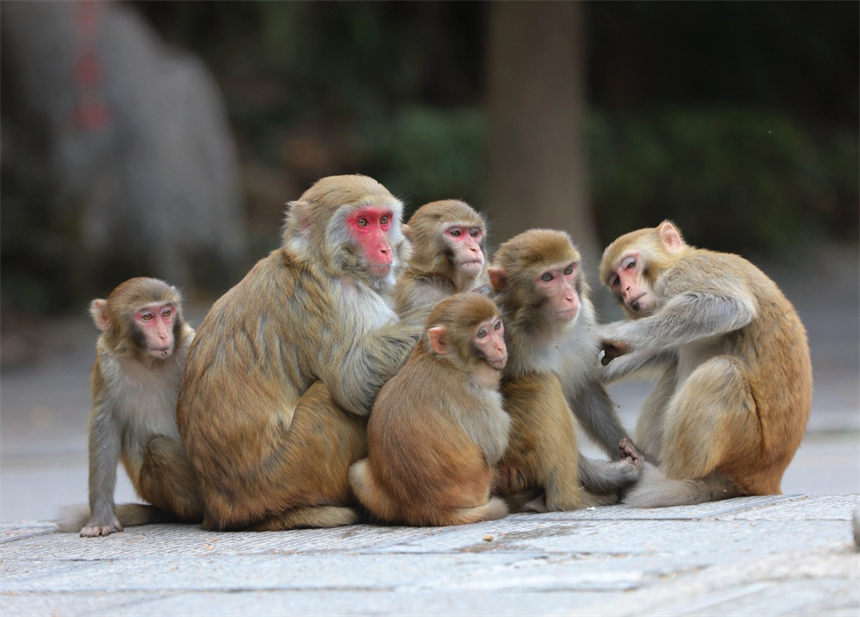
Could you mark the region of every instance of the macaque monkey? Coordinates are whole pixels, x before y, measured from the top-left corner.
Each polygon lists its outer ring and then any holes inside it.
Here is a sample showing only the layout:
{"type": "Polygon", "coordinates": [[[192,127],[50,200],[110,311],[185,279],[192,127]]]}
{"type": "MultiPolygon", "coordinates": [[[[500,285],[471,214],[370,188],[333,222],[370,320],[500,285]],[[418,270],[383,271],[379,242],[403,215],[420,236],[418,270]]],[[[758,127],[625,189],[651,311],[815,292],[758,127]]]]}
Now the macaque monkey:
{"type": "Polygon", "coordinates": [[[282,246],[257,263],[244,279],[218,299],[200,326],[189,356],[176,411],[180,433],[200,482],[205,508],[203,526],[208,529],[251,529],[266,530],[347,525],[359,519],[347,479],[349,465],[367,455],[365,420],[380,387],[397,372],[418,340],[429,308],[400,321],[385,300],[409,246],[400,230],[402,204],[383,185],[364,175],[324,177],[288,206],[282,246]]]}
{"type": "Polygon", "coordinates": [[[625,451],[623,460],[598,464],[579,455],[573,416],[567,403],[557,372],[566,351],[562,343],[581,311],[585,289],[580,270],[580,256],[566,233],[554,230],[534,229],[515,236],[499,248],[488,274],[505,321],[505,339],[510,356],[501,385],[505,409],[512,419],[509,446],[499,465],[501,494],[513,498],[523,492],[544,491],[541,505],[527,504],[529,509],[566,510],[617,500],[617,490],[635,481],[639,476],[638,458],[625,451]]]}
{"type": "Polygon", "coordinates": [[[428,318],[423,337],[402,369],[381,388],[367,423],[369,455],[352,466],[349,473],[350,485],[359,500],[377,520],[415,525],[455,525],[500,518],[509,513],[504,501],[490,495],[494,477],[494,466],[506,449],[510,420],[503,408],[498,386],[507,357],[502,319],[497,307],[486,296],[469,293],[453,295],[438,304],[428,318]]]}
{"type": "Polygon", "coordinates": [[[91,302],[90,313],[101,334],[97,342],[97,354],[90,376],[90,387],[93,404],[89,419],[89,511],[61,523],[61,530],[79,530],[82,537],[104,536],[123,530],[123,526],[165,520],[199,521],[202,517],[202,503],[194,474],[179,438],[175,411],[180,382],[194,331],[183,319],[180,294],[177,289],[158,279],[138,277],[126,281],[115,288],[106,299],[96,299],[91,302]],[[121,460],[138,495],[155,507],[137,504],[113,505],[118,460],[121,460]]]}
{"type": "Polygon", "coordinates": [[[659,461],[659,468],[646,467],[642,480],[625,498],[625,503],[645,507],[691,504],[735,496],[780,494],[781,479],[803,436],[811,408],[812,372],[805,330],[793,306],[767,276],[740,256],[694,248],[686,243],[677,227],[666,220],[657,227],[624,234],[606,248],[600,267],[600,277],[620,302],[629,319],[602,327],[604,376],[609,381],[640,373],[658,371],[663,376],[645,403],[636,427],[636,441],[645,453],[659,461]]]}
{"type": "Polygon", "coordinates": [[[483,218],[465,202],[454,200],[444,200],[428,203],[417,209],[403,229],[404,233],[412,243],[412,254],[405,269],[398,278],[395,293],[395,309],[400,315],[421,305],[434,304],[455,293],[473,291],[489,291],[485,262],[486,258],[485,247],[486,224],[483,218]]]}

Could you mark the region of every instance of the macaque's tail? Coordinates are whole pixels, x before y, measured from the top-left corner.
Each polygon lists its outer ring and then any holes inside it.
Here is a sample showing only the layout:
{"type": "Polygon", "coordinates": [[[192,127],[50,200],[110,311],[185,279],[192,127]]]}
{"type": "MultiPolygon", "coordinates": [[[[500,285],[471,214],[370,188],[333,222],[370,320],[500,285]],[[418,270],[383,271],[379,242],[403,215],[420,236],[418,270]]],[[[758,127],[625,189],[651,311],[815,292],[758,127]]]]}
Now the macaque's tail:
{"type": "MultiPolygon", "coordinates": [[[[172,522],[176,522],[180,519],[151,505],[130,503],[117,505],[115,511],[118,520],[123,527],[172,522]]],[[[56,522],[61,532],[78,532],[87,524],[90,514],[89,506],[72,506],[64,508],[61,512],[60,517],[56,522]]]]}
{"type": "Polygon", "coordinates": [[[637,507],[646,508],[696,504],[739,496],[743,494],[728,477],[717,473],[713,473],[703,478],[678,480],[666,477],[660,469],[646,462],[643,467],[642,474],[638,482],[625,494],[621,503],[637,507]]]}

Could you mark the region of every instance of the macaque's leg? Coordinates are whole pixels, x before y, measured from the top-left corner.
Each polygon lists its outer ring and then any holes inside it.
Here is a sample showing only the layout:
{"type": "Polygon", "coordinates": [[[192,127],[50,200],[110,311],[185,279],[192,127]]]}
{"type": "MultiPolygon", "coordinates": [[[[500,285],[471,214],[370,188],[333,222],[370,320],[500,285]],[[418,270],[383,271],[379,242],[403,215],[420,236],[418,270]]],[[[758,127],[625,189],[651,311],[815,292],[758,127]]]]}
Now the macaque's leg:
{"type": "Polygon", "coordinates": [[[659,459],[663,444],[664,418],[669,401],[675,389],[675,368],[666,371],[656,387],[645,400],[637,421],[635,432],[637,445],[640,451],[650,463],[659,464],[659,459]]]}
{"type": "Polygon", "coordinates": [[[723,356],[713,358],[699,366],[687,379],[669,403],[665,419],[661,467],[667,477],[676,479],[701,478],[711,473],[722,463],[730,462],[734,453],[758,452],[761,433],[756,413],[756,406],[742,369],[734,359],[723,356]]]}
{"type": "Polygon", "coordinates": [[[465,524],[502,518],[508,514],[508,509],[504,501],[497,497],[491,497],[484,505],[468,508],[458,508],[451,516],[450,524],[465,524]]]}
{"type": "Polygon", "coordinates": [[[356,503],[348,484],[348,471],[351,464],[367,455],[365,418],[346,412],[334,403],[328,390],[322,382],[317,382],[300,398],[291,424],[284,432],[283,445],[277,452],[270,452],[272,472],[266,479],[269,503],[283,503],[283,510],[250,525],[257,530],[287,529],[297,527],[329,527],[350,524],[358,521],[358,512],[351,507],[356,503]]]}
{"type": "Polygon", "coordinates": [[[175,514],[184,520],[197,521],[203,519],[203,507],[198,483],[182,444],[176,439],[161,435],[156,435],[148,440],[144,449],[139,479],[139,489],[142,497],[160,509],[175,514]]]}
{"type": "Polygon", "coordinates": [[[354,508],[334,506],[309,506],[292,509],[264,521],[249,528],[255,531],[274,531],[299,528],[326,528],[353,524],[359,522],[359,514],[354,508]]]}

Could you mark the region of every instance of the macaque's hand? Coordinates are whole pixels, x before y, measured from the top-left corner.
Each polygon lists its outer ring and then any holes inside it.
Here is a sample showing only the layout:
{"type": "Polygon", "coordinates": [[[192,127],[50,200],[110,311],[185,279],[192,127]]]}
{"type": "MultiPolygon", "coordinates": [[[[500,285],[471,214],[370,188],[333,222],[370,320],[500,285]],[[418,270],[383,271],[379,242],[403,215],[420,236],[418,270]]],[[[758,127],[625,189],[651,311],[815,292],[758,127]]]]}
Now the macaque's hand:
{"type": "Polygon", "coordinates": [[[602,349],[599,355],[600,362],[604,366],[608,365],[612,360],[629,352],[629,348],[626,344],[619,341],[615,341],[603,340],[601,343],[602,349]]]}
{"type": "Polygon", "coordinates": [[[637,468],[642,464],[642,457],[632,442],[628,437],[624,437],[619,444],[619,451],[621,455],[621,460],[628,460],[637,468]]]}

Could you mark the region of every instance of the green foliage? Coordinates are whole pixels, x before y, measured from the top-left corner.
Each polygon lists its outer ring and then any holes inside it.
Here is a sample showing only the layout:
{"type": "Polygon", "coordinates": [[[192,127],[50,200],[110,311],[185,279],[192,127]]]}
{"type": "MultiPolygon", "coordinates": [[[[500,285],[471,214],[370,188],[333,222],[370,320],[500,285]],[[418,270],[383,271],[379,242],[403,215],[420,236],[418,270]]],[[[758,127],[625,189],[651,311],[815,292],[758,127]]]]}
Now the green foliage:
{"type": "Polygon", "coordinates": [[[587,125],[592,177],[593,202],[602,238],[608,239],[635,228],[655,225],[665,217],[676,221],[691,240],[711,247],[737,251],[777,251],[827,236],[856,241],[858,229],[857,142],[847,129],[805,126],[788,116],[768,111],[736,108],[687,109],[638,114],[595,112],[587,125]]]}
{"type": "Polygon", "coordinates": [[[479,112],[469,109],[440,110],[428,107],[409,107],[399,111],[390,121],[367,123],[362,129],[363,140],[368,151],[369,163],[374,175],[384,178],[386,185],[397,195],[406,200],[409,212],[429,201],[448,198],[463,199],[479,209],[483,208],[481,186],[484,174],[483,163],[483,148],[485,129],[483,116],[479,112]]]}

